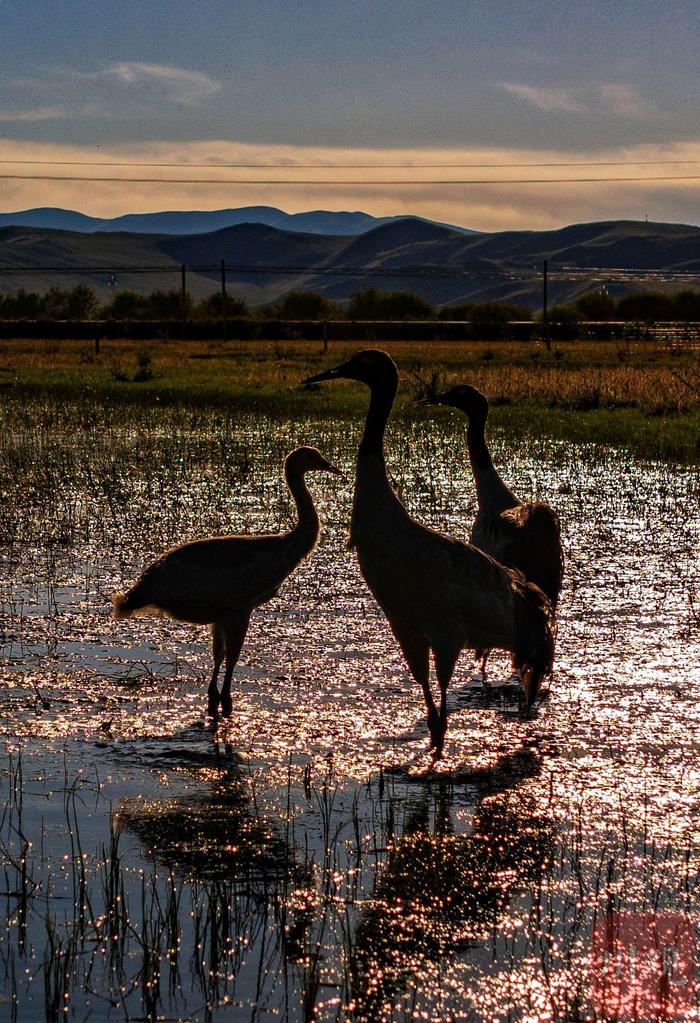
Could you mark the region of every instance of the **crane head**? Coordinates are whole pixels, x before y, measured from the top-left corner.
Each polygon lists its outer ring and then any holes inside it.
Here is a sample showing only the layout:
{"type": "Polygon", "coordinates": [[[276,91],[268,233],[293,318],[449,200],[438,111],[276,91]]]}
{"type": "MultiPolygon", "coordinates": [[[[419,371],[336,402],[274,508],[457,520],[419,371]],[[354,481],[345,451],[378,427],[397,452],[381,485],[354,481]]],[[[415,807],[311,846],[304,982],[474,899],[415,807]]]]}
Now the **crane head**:
{"type": "Polygon", "coordinates": [[[447,391],[440,394],[429,395],[416,402],[417,406],[444,405],[456,408],[462,411],[469,417],[485,419],[489,410],[489,405],[485,395],[472,385],[461,384],[453,387],[447,391]]]}
{"type": "Polygon", "coordinates": [[[358,381],[370,386],[392,383],[395,385],[398,378],[398,372],[395,364],[391,358],[386,352],[376,349],[367,349],[356,353],[347,361],[333,368],[305,379],[302,384],[306,385],[336,379],[346,379],[358,381]]]}
{"type": "Polygon", "coordinates": [[[303,473],[314,471],[322,471],[344,477],[344,473],[324,457],[318,449],[308,446],[304,446],[296,449],[289,454],[285,461],[285,470],[294,472],[303,473]]]}
{"type": "Polygon", "coordinates": [[[535,705],[539,695],[542,680],[551,674],[554,649],[554,639],[552,629],[547,625],[539,642],[535,641],[532,646],[528,655],[524,657],[515,655],[515,663],[520,673],[524,694],[525,712],[529,713],[535,705]]]}
{"type": "Polygon", "coordinates": [[[518,596],[516,603],[516,627],[518,642],[514,654],[514,664],[520,673],[525,697],[525,710],[527,714],[533,709],[538,697],[542,680],[552,672],[556,634],[556,626],[553,607],[549,599],[536,584],[525,582],[523,576],[518,582],[516,574],[516,589],[518,596]]]}

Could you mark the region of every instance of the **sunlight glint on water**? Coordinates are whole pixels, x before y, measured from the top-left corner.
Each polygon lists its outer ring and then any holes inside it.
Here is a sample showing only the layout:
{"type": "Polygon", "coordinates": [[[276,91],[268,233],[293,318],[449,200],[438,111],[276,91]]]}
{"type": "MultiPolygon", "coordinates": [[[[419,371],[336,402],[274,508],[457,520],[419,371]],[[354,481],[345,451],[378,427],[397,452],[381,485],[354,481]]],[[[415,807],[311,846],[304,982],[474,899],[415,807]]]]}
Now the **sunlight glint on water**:
{"type": "MultiPolygon", "coordinates": [[[[358,431],[325,422],[287,423],[162,410],[157,424],[112,421],[108,430],[35,436],[9,433],[4,451],[0,591],[4,741],[13,758],[5,763],[3,845],[7,860],[6,949],[1,991],[21,1007],[20,1020],[42,1020],[67,1000],[76,1019],[123,1019],[125,1011],[148,1018],[251,1019],[256,1009],[275,1018],[303,1019],[316,1004],[318,1019],[495,1018],[584,1018],[587,1007],[589,938],[594,910],[657,905],[697,912],[695,825],[700,795],[700,713],[697,474],[561,444],[494,445],[494,456],[519,495],[551,500],[562,516],[567,562],[552,693],[536,720],[525,724],[493,700],[458,694],[471,669],[467,653],[459,664],[445,761],[430,784],[411,778],[427,761],[422,701],[346,547],[350,486],[334,479],[311,479],[325,529],[317,552],[255,616],[234,680],[234,718],[214,735],[202,726],[210,658],[207,631],[159,619],[111,620],[108,595],[133,580],[151,556],[179,542],[210,533],[286,529],[291,515],[280,472],[284,453],[309,442],[351,472],[358,431]]],[[[413,514],[438,528],[466,539],[475,508],[461,425],[448,417],[393,424],[387,453],[396,485],[413,514]]],[[[503,656],[491,665],[494,681],[509,673],[503,656]]]]}

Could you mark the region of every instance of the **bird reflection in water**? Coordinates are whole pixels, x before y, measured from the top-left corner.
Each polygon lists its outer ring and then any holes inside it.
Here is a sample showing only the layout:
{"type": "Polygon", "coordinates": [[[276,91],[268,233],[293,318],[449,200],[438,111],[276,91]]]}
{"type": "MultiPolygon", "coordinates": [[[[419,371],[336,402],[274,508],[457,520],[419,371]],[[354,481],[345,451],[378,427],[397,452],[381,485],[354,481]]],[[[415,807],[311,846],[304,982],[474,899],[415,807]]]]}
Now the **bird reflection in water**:
{"type": "Polygon", "coordinates": [[[355,933],[352,978],[352,1008],[354,1020],[393,1019],[392,1011],[403,991],[411,1004],[419,991],[421,976],[443,960],[476,944],[496,924],[506,909],[513,890],[536,877],[546,867],[553,842],[552,822],[528,812],[530,804],[521,796],[515,806],[506,795],[524,779],[538,775],[541,762],[532,752],[524,751],[503,757],[492,771],[475,774],[476,806],[469,834],[455,832],[452,814],[455,796],[463,788],[448,780],[422,785],[410,806],[402,836],[391,845],[368,910],[362,914],[355,933]]]}
{"type": "Polygon", "coordinates": [[[230,745],[214,743],[214,756],[199,764],[199,774],[209,778],[209,788],[171,799],[133,803],[121,807],[118,814],[120,824],[135,834],[154,856],[166,865],[180,870],[195,878],[215,881],[270,880],[286,875],[292,854],[280,830],[260,815],[251,800],[250,787],[246,780],[242,763],[230,745]]]}
{"type": "Polygon", "coordinates": [[[346,1006],[348,1020],[391,1020],[394,1005],[421,996],[421,982],[451,957],[476,945],[502,919],[514,890],[546,871],[553,839],[553,824],[534,813],[522,792],[510,799],[521,783],[538,775],[541,759],[527,749],[500,758],[494,768],[457,777],[448,775],[410,783],[400,833],[386,839],[386,858],[378,865],[364,858],[356,886],[335,890],[334,866],[327,868],[300,845],[302,834],[260,815],[241,764],[227,747],[217,762],[207,765],[208,791],[122,808],[119,821],[139,838],[155,858],[189,880],[201,911],[195,921],[193,968],[209,1006],[255,991],[255,1004],[296,1004],[296,1010],[288,1018],[317,1019],[320,998],[332,974],[339,1005],[346,1006]],[[459,831],[459,808],[469,806],[469,831],[459,831]]]}
{"type": "MultiPolygon", "coordinates": [[[[208,1007],[229,1005],[242,984],[248,996],[255,988],[260,996],[270,955],[275,959],[275,942],[267,943],[267,926],[285,932],[288,891],[308,890],[311,883],[308,866],[298,862],[285,830],[259,813],[242,761],[228,744],[213,743],[211,756],[190,760],[186,757],[178,766],[196,767],[196,774],[209,780],[206,788],[170,799],[123,804],[117,813],[118,825],[137,836],[150,855],[170,869],[168,900],[174,908],[173,937],[169,937],[170,981],[179,985],[179,953],[183,940],[183,909],[187,916],[188,942],[193,946],[188,968],[208,1007]],[[251,980],[249,959],[253,948],[258,948],[251,980]]],[[[155,1011],[160,1004],[160,972],[148,989],[148,1005],[155,1011]]],[[[296,930],[304,931],[310,922],[303,914],[296,930]]],[[[175,766],[167,757],[168,767],[175,766]]]]}

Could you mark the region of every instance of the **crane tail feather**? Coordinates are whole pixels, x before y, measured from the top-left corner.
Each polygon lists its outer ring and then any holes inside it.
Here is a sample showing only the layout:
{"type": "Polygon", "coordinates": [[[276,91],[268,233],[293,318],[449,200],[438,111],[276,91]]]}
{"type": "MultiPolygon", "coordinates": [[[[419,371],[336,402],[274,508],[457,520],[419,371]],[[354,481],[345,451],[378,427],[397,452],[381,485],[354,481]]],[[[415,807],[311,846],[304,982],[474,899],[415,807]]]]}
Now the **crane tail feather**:
{"type": "Polygon", "coordinates": [[[119,593],[114,595],[112,599],[113,609],[113,617],[116,619],[126,619],[132,617],[138,608],[131,600],[133,594],[129,593],[119,593]]]}

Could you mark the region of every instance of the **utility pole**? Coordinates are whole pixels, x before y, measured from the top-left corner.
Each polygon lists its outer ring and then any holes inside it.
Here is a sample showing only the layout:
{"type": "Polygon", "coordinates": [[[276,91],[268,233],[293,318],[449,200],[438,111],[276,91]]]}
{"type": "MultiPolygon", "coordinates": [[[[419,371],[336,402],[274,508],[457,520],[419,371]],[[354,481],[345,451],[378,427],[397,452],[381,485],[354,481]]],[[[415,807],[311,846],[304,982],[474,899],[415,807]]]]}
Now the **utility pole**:
{"type": "Polygon", "coordinates": [[[549,334],[548,311],[548,261],[546,258],[543,263],[543,309],[542,313],[543,327],[543,334],[547,350],[551,350],[551,342],[549,334]]]}
{"type": "Polygon", "coordinates": [[[543,322],[547,324],[548,316],[548,260],[545,259],[543,263],[543,322]]]}
{"type": "Polygon", "coordinates": [[[187,312],[186,268],[184,262],[181,266],[181,308],[182,330],[182,336],[184,340],[186,332],[187,312]]]}
{"type": "Polygon", "coordinates": [[[226,341],[227,331],[227,305],[225,261],[222,257],[220,266],[221,278],[221,291],[222,313],[222,339],[226,341]]]}

